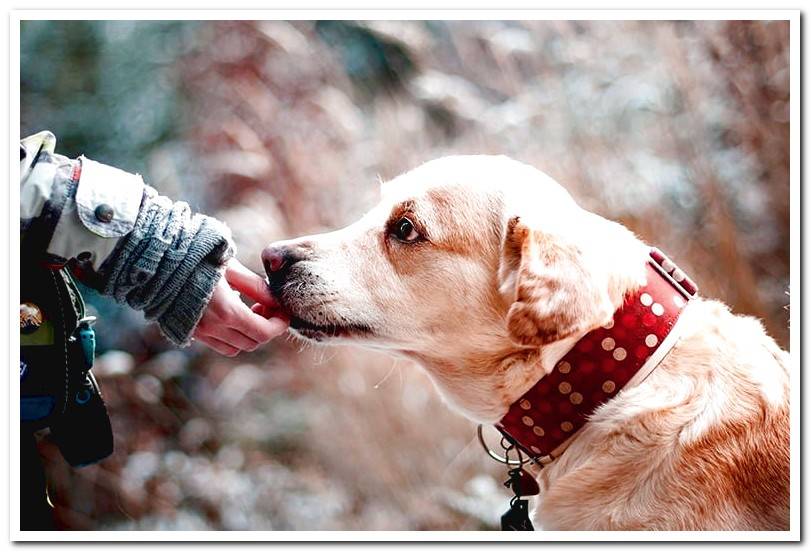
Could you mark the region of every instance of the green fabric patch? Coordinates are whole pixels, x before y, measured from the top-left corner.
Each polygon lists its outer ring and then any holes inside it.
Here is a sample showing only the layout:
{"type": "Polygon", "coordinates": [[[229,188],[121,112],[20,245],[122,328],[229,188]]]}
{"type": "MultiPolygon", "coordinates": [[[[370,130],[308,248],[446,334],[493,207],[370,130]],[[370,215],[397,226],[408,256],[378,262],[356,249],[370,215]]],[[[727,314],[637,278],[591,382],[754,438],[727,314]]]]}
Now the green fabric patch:
{"type": "Polygon", "coordinates": [[[21,333],[20,338],[20,342],[21,346],[36,346],[53,345],[55,341],[55,337],[54,328],[52,322],[45,320],[42,324],[35,332],[28,334],[21,333]]]}

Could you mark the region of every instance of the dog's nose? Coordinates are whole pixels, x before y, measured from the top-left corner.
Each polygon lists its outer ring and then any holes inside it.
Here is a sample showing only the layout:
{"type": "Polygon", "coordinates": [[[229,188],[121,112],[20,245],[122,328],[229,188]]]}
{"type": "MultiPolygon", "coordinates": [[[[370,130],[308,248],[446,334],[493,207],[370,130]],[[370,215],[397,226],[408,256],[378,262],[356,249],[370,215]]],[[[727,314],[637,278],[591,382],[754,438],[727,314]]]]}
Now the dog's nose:
{"type": "Polygon", "coordinates": [[[295,244],[272,244],[264,249],[261,256],[268,277],[272,280],[281,280],[285,279],[287,274],[292,266],[305,258],[305,247],[295,244]]]}
{"type": "Polygon", "coordinates": [[[264,249],[262,253],[262,260],[267,274],[270,275],[279,271],[286,265],[286,249],[283,247],[275,247],[271,246],[264,249]]]}

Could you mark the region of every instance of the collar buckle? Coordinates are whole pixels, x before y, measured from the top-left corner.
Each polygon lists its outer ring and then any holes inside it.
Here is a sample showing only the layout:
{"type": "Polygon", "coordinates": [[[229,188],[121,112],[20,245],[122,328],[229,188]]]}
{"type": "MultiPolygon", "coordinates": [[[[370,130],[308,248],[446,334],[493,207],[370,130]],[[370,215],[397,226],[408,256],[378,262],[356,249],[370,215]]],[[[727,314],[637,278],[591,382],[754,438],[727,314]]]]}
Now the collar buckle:
{"type": "Polygon", "coordinates": [[[698,292],[698,287],[684,272],[663,253],[657,248],[653,247],[650,251],[650,263],[663,277],[667,281],[688,300],[696,296],[698,292]]]}

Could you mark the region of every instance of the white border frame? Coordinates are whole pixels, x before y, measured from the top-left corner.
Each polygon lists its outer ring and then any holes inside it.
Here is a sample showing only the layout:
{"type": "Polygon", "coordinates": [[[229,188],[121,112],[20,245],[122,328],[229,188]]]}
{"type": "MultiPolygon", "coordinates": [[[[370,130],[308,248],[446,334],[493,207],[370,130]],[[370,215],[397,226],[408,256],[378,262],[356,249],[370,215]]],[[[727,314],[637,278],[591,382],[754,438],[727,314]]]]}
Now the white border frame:
{"type": "MultiPolygon", "coordinates": [[[[19,187],[9,184],[10,299],[6,306],[9,341],[10,391],[9,393],[10,440],[11,444],[9,469],[10,492],[9,494],[10,537],[12,541],[798,541],[800,539],[800,316],[795,316],[790,329],[791,354],[791,482],[790,530],[784,532],[595,532],[538,531],[531,533],[486,531],[120,531],[37,532],[19,530],[19,481],[10,475],[19,473],[19,380],[15,366],[19,362],[19,333],[16,331],[17,318],[10,307],[19,302],[19,271],[12,270],[20,256],[19,240],[16,238],[19,218],[19,187]]],[[[765,19],[790,21],[790,294],[796,314],[801,303],[801,285],[800,285],[800,10],[16,10],[10,13],[10,81],[9,141],[7,151],[20,139],[20,22],[23,20],[253,20],[254,19],[310,20],[310,19],[392,19],[428,20],[430,19],[477,20],[499,18],[499,19],[537,19],[537,20],[764,20],[765,19]]],[[[19,182],[19,165],[9,156],[9,183],[19,182]]]]}

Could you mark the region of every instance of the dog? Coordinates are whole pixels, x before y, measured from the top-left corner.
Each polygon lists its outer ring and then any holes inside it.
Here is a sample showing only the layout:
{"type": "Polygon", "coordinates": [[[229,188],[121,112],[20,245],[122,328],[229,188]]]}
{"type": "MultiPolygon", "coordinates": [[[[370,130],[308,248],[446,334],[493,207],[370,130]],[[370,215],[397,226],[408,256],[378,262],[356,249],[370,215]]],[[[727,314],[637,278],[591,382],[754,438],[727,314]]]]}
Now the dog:
{"type": "MultiPolygon", "coordinates": [[[[567,365],[561,361],[584,337],[611,326],[614,314],[651,278],[650,247],[621,225],[581,208],[561,185],[537,169],[503,156],[448,156],[424,164],[381,185],[382,200],[357,222],[337,231],[273,243],[261,253],[270,288],[291,318],[291,331],[305,340],[350,343],[411,359],[423,367],[449,406],[477,423],[500,425],[516,403],[531,409],[526,393],[567,365]]],[[[632,381],[595,408],[536,477],[541,489],[531,513],[535,525],[546,530],[787,530],[789,526],[789,357],[754,318],[735,315],[721,302],[696,296],[681,305],[673,343],[642,381],[632,381]]],[[[530,425],[544,423],[544,414],[531,411],[530,425]]]]}

